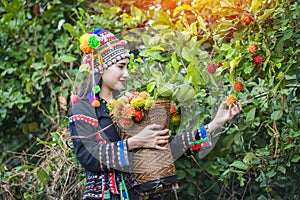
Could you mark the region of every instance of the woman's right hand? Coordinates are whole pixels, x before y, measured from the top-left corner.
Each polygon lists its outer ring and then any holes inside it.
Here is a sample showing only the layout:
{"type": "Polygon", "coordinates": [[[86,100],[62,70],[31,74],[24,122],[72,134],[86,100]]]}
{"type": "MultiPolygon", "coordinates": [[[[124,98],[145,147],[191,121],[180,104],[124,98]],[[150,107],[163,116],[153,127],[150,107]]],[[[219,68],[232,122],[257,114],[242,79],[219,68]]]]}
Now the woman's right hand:
{"type": "Polygon", "coordinates": [[[156,124],[152,124],[147,126],[137,134],[127,139],[128,149],[131,150],[137,148],[154,148],[160,150],[167,150],[167,147],[163,147],[163,145],[167,144],[169,140],[169,133],[168,135],[169,130],[167,129],[161,130],[161,126],[156,124]]]}

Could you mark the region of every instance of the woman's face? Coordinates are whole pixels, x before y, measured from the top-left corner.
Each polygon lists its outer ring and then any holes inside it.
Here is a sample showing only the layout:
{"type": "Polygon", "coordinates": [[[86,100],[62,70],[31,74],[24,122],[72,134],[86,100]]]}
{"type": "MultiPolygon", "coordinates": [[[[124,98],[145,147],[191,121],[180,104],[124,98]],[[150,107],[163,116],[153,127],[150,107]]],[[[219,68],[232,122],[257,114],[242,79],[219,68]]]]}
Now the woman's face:
{"type": "Polygon", "coordinates": [[[114,90],[120,90],[124,88],[125,82],[129,75],[128,72],[128,66],[129,60],[130,59],[126,58],[119,61],[115,64],[111,66],[107,69],[104,72],[102,76],[102,89],[107,88],[105,89],[114,90]]]}

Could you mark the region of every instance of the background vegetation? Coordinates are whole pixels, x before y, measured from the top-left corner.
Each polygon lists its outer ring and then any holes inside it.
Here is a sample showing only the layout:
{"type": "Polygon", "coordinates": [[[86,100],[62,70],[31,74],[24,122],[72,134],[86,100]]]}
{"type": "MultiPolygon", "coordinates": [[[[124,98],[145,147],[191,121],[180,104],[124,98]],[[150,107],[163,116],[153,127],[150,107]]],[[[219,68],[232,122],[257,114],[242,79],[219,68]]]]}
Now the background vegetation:
{"type": "MultiPolygon", "coordinates": [[[[137,86],[152,92],[159,91],[168,93],[169,88],[179,88],[176,95],[178,106],[184,106],[186,98],[193,99],[194,103],[200,105],[197,112],[189,112],[188,118],[182,118],[182,124],[189,124],[193,118],[197,118],[196,126],[209,120],[216,105],[228,94],[235,94],[243,104],[243,113],[228,123],[224,131],[213,150],[207,156],[199,155],[180,159],[176,162],[179,184],[178,199],[299,199],[300,141],[299,121],[300,73],[299,61],[300,27],[300,9],[298,1],[276,0],[223,0],[183,1],[179,2],[162,0],[153,2],[136,0],[126,1],[71,1],[67,0],[41,1],[2,0],[0,4],[1,19],[0,24],[0,74],[1,82],[0,89],[1,113],[0,168],[1,178],[0,195],[1,199],[80,199],[85,179],[83,171],[77,162],[71,150],[66,147],[63,141],[68,134],[67,125],[71,85],[81,60],[78,37],[85,32],[97,27],[101,27],[122,35],[131,42],[138,44],[142,42],[131,61],[132,78],[129,87],[137,86]],[[242,82],[242,90],[235,88],[236,82],[242,82]],[[256,48],[249,50],[249,44],[255,44],[256,48]]],[[[165,199],[173,199],[175,194],[167,194],[165,199]]]]}

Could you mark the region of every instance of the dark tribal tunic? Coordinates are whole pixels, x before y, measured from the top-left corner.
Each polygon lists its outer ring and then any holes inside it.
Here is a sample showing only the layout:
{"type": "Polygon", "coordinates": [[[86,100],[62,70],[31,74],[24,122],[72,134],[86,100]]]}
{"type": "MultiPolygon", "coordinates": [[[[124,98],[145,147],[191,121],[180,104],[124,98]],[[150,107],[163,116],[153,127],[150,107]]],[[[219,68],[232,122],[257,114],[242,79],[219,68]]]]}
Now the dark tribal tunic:
{"type": "MultiPolygon", "coordinates": [[[[102,100],[100,107],[94,108],[86,101],[82,100],[73,105],[69,120],[69,127],[73,140],[74,151],[78,160],[87,172],[87,179],[83,199],[122,199],[139,200],[139,194],[135,191],[134,187],[137,183],[134,177],[130,172],[130,157],[127,146],[126,140],[121,140],[120,135],[112,123],[106,103],[102,100]],[[106,130],[102,132],[98,132],[105,127],[106,130]]],[[[176,159],[185,154],[189,154],[193,153],[189,146],[190,142],[195,141],[199,139],[196,131],[194,132],[188,132],[171,137],[170,144],[173,156],[176,159]]]]}

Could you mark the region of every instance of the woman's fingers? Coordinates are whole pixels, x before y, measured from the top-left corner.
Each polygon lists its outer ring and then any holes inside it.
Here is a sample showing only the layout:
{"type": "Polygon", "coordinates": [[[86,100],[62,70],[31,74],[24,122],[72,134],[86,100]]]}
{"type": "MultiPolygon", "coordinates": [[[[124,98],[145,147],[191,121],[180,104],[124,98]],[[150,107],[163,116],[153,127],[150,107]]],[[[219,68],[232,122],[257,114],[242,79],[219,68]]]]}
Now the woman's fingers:
{"type": "Polygon", "coordinates": [[[227,105],[226,99],[225,101],[222,101],[219,107],[219,109],[225,109],[227,105]]]}
{"type": "MultiPolygon", "coordinates": [[[[154,148],[160,150],[167,150],[168,148],[163,146],[169,142],[169,129],[165,129],[161,130],[161,125],[155,124],[151,124],[146,127],[138,134],[140,138],[140,140],[143,140],[143,147],[146,148],[154,148]]],[[[138,135],[134,136],[137,137],[137,136],[138,135]]]]}
{"type": "Polygon", "coordinates": [[[164,130],[157,131],[157,135],[165,135],[169,133],[169,129],[162,129],[164,130]]]}
{"type": "Polygon", "coordinates": [[[157,145],[153,148],[160,150],[168,150],[168,147],[165,147],[157,145]]]}
{"type": "Polygon", "coordinates": [[[237,105],[240,111],[242,110],[242,106],[240,100],[239,102],[238,100],[237,105]]]}
{"type": "Polygon", "coordinates": [[[151,124],[146,127],[151,130],[159,129],[162,127],[160,125],[156,124],[151,124]]]}
{"type": "Polygon", "coordinates": [[[242,109],[241,103],[240,102],[236,102],[238,103],[234,104],[232,110],[234,111],[233,114],[235,115],[239,113],[242,109]]]}
{"type": "Polygon", "coordinates": [[[157,144],[165,144],[169,142],[169,136],[165,136],[163,137],[159,137],[156,141],[157,144]]]}

